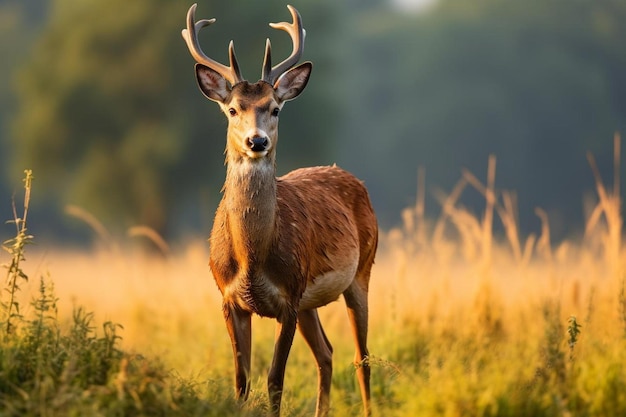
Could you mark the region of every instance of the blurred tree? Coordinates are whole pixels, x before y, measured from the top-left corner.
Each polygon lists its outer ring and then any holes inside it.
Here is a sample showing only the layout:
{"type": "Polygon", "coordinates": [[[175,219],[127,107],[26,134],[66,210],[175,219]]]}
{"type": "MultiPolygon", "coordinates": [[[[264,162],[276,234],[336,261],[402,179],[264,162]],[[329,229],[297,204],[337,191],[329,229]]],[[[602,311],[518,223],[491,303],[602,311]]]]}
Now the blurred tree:
{"type": "Polygon", "coordinates": [[[431,13],[410,15],[393,12],[361,14],[353,24],[354,44],[350,59],[360,70],[343,85],[353,104],[343,136],[353,139],[345,142],[341,155],[355,168],[362,159],[378,160],[363,173],[386,220],[408,203],[414,194],[417,166],[425,165],[429,184],[449,189],[459,177],[459,167],[466,167],[483,177],[488,154],[495,153],[498,158],[497,185],[519,191],[523,226],[537,222],[533,214],[533,206],[542,205],[565,221],[581,225],[581,188],[592,183],[584,153],[591,149],[611,167],[610,151],[613,132],[626,128],[626,79],[617,75],[626,73],[626,51],[623,47],[624,27],[618,23],[626,19],[626,3],[616,0],[598,2],[551,0],[516,2],[500,0],[440,0],[431,13]]]}
{"type": "MultiPolygon", "coordinates": [[[[426,166],[428,184],[450,189],[464,166],[483,177],[489,152],[498,156],[497,186],[518,190],[522,227],[537,224],[532,207],[540,205],[566,222],[580,225],[581,190],[593,184],[583,153],[592,149],[603,166],[610,170],[612,133],[626,128],[626,51],[623,47],[626,2],[619,1],[528,0],[522,3],[503,0],[439,0],[427,13],[413,14],[393,9],[388,1],[347,2],[302,0],[297,4],[308,32],[304,59],[314,61],[313,77],[304,95],[284,108],[278,166],[281,173],[299,166],[337,162],[365,179],[384,225],[390,225],[414,196],[417,166],[426,166]]],[[[25,166],[34,169],[38,185],[49,190],[44,206],[58,209],[68,203],[80,205],[120,231],[135,223],[148,224],[161,232],[208,231],[224,176],[223,155],[226,121],[213,104],[197,91],[192,62],[180,35],[188,5],[160,0],[50,0],[0,0],[0,7],[20,4],[18,9],[0,9],[1,52],[8,52],[0,66],[0,73],[9,69],[15,54],[31,54],[16,72],[18,107],[4,98],[9,85],[0,85],[0,106],[3,125],[13,118],[10,147],[3,133],[0,162],[10,165],[16,183],[25,166]],[[39,38],[33,51],[9,38],[25,33],[39,38]],[[36,19],[48,17],[43,31],[32,31],[30,21],[21,15],[27,9],[36,19]]],[[[244,76],[254,81],[260,74],[265,37],[271,37],[275,60],[290,54],[290,38],[266,24],[290,19],[284,1],[228,2],[213,0],[199,3],[198,18],[217,17],[218,23],[200,34],[203,47],[210,56],[226,62],[228,40],[234,40],[244,76]]]]}
{"type": "Polygon", "coordinates": [[[0,0],[0,54],[3,58],[0,62],[0,168],[0,219],[5,220],[12,218],[11,205],[12,190],[21,188],[19,183],[24,166],[16,173],[15,182],[5,180],[8,169],[6,168],[12,159],[12,153],[9,144],[11,121],[15,113],[15,102],[14,91],[11,81],[11,74],[17,62],[22,61],[39,31],[47,12],[47,6],[40,0],[0,0]]]}
{"type": "Polygon", "coordinates": [[[59,0],[52,4],[50,20],[29,61],[18,72],[19,111],[14,126],[15,166],[30,166],[61,204],[74,202],[110,221],[115,220],[122,224],[130,220],[147,224],[161,231],[165,222],[165,213],[169,204],[164,193],[173,168],[180,157],[184,131],[175,127],[184,121],[173,77],[177,60],[162,51],[173,50],[174,34],[180,25],[172,17],[179,8],[166,1],[139,0],[131,3],[116,0],[107,2],[59,0]]]}
{"type": "MultiPolygon", "coordinates": [[[[206,209],[202,202],[208,186],[217,199],[222,180],[225,120],[196,89],[192,60],[180,35],[188,5],[164,0],[137,0],[130,3],[122,0],[56,0],[52,2],[50,19],[29,60],[18,71],[19,112],[13,126],[13,143],[17,156],[13,162],[15,167],[31,166],[49,191],[50,202],[78,204],[120,231],[135,223],[147,224],[162,233],[182,226],[179,215],[198,217],[197,206],[206,209]]],[[[275,59],[288,54],[291,47],[288,36],[269,28],[268,22],[286,20],[290,15],[283,3],[228,3],[215,1],[199,6],[198,18],[218,16],[218,24],[201,34],[206,53],[225,62],[228,39],[234,39],[244,74],[254,81],[252,69],[260,74],[264,44],[264,33],[274,40],[275,59]]],[[[280,125],[282,130],[295,135],[294,142],[284,141],[286,151],[281,150],[281,159],[291,151],[309,155],[323,155],[327,138],[313,139],[321,130],[319,122],[293,118],[280,125]]],[[[305,27],[329,28],[327,21],[335,5],[329,0],[323,5],[303,5],[300,10],[305,18],[305,27]]],[[[324,94],[323,80],[315,80],[320,89],[301,102],[305,112],[318,107],[328,125],[332,124],[332,104],[317,105],[324,94]]],[[[323,34],[307,44],[306,59],[316,59],[329,36],[323,34]]],[[[313,76],[324,79],[324,70],[313,76]]]]}

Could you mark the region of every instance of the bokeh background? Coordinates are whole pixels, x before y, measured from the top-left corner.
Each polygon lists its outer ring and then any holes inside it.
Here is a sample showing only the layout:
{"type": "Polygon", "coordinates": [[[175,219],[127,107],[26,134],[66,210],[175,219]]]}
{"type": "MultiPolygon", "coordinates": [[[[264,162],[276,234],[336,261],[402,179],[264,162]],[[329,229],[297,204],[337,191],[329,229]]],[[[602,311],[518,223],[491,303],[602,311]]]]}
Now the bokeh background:
{"type": "MultiPolygon", "coordinates": [[[[584,225],[585,200],[593,198],[593,179],[585,154],[592,151],[606,180],[612,177],[613,135],[626,129],[626,3],[622,0],[356,0],[292,0],[302,15],[307,34],[304,59],[314,61],[314,73],[304,95],[286,106],[281,118],[278,169],[281,174],[300,166],[337,163],[366,181],[383,228],[401,223],[401,210],[415,201],[420,166],[425,172],[427,216],[437,216],[440,209],[435,190],[450,191],[465,168],[484,179],[490,153],[497,156],[496,188],[516,191],[521,231],[529,233],[541,229],[533,208],[542,207],[549,215],[552,233],[556,238],[575,236],[584,225]]],[[[0,0],[0,218],[11,219],[11,195],[19,190],[23,169],[33,169],[35,179],[30,221],[38,236],[70,242],[84,242],[92,232],[63,211],[72,204],[97,217],[111,233],[122,233],[136,224],[149,226],[169,240],[208,235],[224,177],[223,156],[226,122],[215,104],[202,97],[195,84],[193,62],[180,35],[190,2],[161,0],[0,0]]],[[[227,42],[233,38],[244,75],[254,82],[260,75],[265,37],[271,37],[276,59],[289,55],[291,44],[287,35],[269,28],[268,23],[291,19],[283,1],[256,2],[200,0],[197,18],[217,17],[217,23],[202,32],[201,42],[206,53],[223,62],[227,59],[227,42]]],[[[461,202],[479,213],[485,198],[468,191],[461,202]]]]}

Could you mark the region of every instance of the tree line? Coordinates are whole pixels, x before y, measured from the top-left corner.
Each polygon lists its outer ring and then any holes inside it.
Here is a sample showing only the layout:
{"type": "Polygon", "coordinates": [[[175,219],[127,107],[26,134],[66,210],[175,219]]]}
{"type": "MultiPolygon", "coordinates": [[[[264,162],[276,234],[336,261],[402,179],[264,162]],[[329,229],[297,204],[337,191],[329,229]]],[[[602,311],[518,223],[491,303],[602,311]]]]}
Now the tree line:
{"type": "MultiPolygon", "coordinates": [[[[544,206],[564,234],[571,232],[569,225],[582,225],[582,195],[592,188],[592,177],[586,164],[585,151],[593,151],[606,175],[611,169],[613,132],[624,130],[626,119],[626,51],[622,46],[626,5],[617,0],[598,1],[530,0],[522,3],[499,0],[440,0],[424,13],[407,13],[384,1],[344,2],[303,0],[294,4],[302,15],[307,34],[304,59],[315,62],[311,82],[303,96],[282,112],[278,168],[281,173],[299,166],[336,163],[364,178],[384,226],[398,221],[400,210],[414,201],[418,167],[425,167],[428,187],[450,190],[464,167],[483,177],[489,153],[498,155],[497,186],[517,190],[521,226],[527,231],[538,227],[533,206],[544,206]]],[[[196,90],[192,61],[180,35],[188,5],[164,0],[108,1],[37,0],[0,0],[0,50],[7,59],[0,63],[0,144],[2,171],[0,190],[7,196],[25,167],[34,170],[41,188],[39,206],[55,224],[68,223],[62,207],[73,203],[96,215],[112,230],[122,231],[135,224],[145,224],[170,237],[190,232],[201,235],[208,232],[224,176],[223,155],[226,122],[215,106],[196,90]]],[[[244,75],[253,82],[259,77],[265,37],[271,37],[275,57],[288,55],[291,47],[288,37],[267,24],[291,18],[283,2],[246,3],[210,1],[199,2],[198,17],[217,17],[217,24],[203,30],[201,41],[206,52],[219,61],[226,61],[227,42],[233,38],[244,75]]],[[[427,206],[431,215],[438,213],[439,206],[431,198],[427,206]]]]}

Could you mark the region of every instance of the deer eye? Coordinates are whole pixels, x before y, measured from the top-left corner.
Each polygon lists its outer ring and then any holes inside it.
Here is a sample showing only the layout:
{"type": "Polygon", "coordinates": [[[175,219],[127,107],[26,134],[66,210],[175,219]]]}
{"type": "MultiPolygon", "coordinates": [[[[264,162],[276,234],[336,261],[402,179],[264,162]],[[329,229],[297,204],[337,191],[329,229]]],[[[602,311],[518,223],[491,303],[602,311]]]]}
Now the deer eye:
{"type": "Polygon", "coordinates": [[[237,111],[233,108],[229,108],[228,113],[229,111],[230,116],[235,116],[237,115],[237,111]]]}
{"type": "Polygon", "coordinates": [[[271,114],[273,117],[277,117],[278,116],[280,112],[280,107],[279,109],[278,107],[273,109],[271,114]]]}

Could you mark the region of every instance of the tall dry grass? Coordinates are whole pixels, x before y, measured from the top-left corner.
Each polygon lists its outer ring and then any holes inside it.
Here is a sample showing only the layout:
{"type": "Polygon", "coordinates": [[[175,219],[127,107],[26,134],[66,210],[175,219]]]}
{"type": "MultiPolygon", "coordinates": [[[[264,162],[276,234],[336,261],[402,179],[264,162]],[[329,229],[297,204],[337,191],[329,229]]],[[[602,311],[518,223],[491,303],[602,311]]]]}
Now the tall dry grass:
{"type": "MultiPolygon", "coordinates": [[[[435,222],[425,218],[425,172],[418,172],[418,201],[402,213],[403,226],[381,233],[381,245],[371,280],[370,301],[370,344],[375,412],[384,416],[427,415],[613,415],[626,410],[626,291],[624,281],[621,198],[619,194],[619,167],[620,137],[615,136],[615,177],[612,189],[602,181],[591,155],[588,160],[596,180],[597,202],[585,225],[585,237],[580,241],[551,242],[548,214],[540,208],[535,209],[542,228],[539,234],[523,237],[518,227],[515,194],[496,187],[496,158],[490,156],[485,180],[467,170],[450,193],[435,192],[441,204],[441,215],[435,222]],[[486,198],[483,213],[472,213],[460,203],[466,187],[473,187],[486,198]],[[494,223],[500,222],[505,236],[494,236],[494,223]]],[[[158,357],[176,373],[222,388],[232,383],[232,362],[230,344],[222,320],[220,295],[207,267],[208,249],[205,241],[194,241],[174,249],[164,242],[159,256],[129,249],[123,242],[101,246],[96,250],[83,252],[40,247],[30,260],[30,275],[50,274],[58,298],[85,305],[100,320],[122,323],[123,348],[158,357]]],[[[336,415],[358,415],[360,406],[352,362],[353,346],[342,300],[319,311],[335,352],[332,405],[336,415]]],[[[316,370],[306,344],[296,336],[286,379],[285,409],[289,415],[310,415],[314,407],[316,370]]],[[[270,364],[274,333],[272,321],[255,318],[253,326],[253,405],[264,402],[266,370],[270,364]]],[[[71,305],[59,303],[59,316],[71,314],[71,305]]]]}

